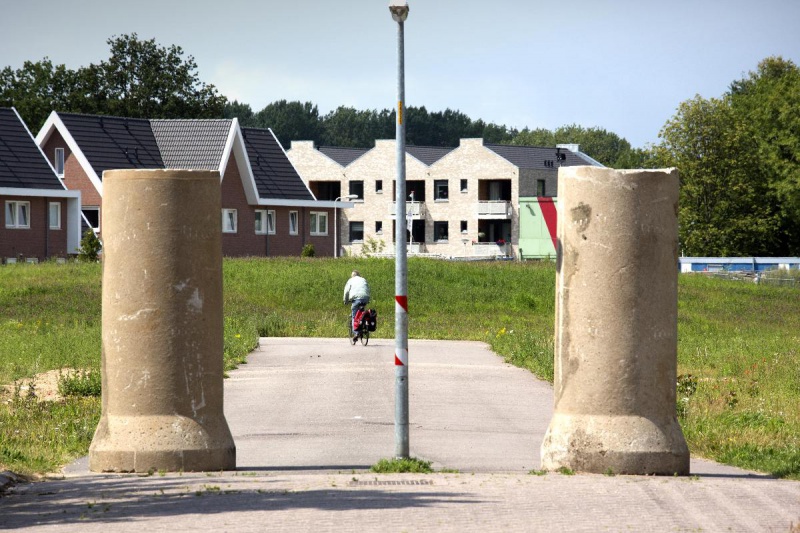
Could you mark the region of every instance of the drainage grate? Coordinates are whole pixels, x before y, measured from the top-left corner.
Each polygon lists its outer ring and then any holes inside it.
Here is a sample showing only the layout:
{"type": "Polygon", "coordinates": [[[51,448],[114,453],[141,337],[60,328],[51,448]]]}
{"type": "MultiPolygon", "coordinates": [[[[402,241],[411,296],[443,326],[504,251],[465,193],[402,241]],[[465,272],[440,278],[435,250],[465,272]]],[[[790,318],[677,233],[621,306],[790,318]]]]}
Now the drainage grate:
{"type": "Polygon", "coordinates": [[[351,481],[350,486],[368,486],[391,485],[433,485],[433,480],[366,480],[364,481],[351,481]]]}

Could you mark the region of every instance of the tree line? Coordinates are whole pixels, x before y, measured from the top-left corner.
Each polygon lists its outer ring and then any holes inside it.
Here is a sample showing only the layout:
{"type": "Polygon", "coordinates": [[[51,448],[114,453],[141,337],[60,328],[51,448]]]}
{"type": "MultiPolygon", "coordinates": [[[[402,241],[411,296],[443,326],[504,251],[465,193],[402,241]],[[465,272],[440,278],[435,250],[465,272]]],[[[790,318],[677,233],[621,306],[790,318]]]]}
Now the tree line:
{"type": "MultiPolygon", "coordinates": [[[[727,92],[716,99],[697,96],[679,105],[674,116],[660,129],[659,143],[636,149],[623,137],[601,128],[567,125],[551,130],[543,128],[520,130],[471,118],[458,110],[429,111],[423,106],[406,108],[407,143],[423,146],[457,146],[460,138],[481,137],[487,142],[550,147],[558,143],[577,143],[582,151],[608,167],[621,168],[677,167],[682,181],[679,214],[681,252],[687,255],[728,256],[779,256],[800,254],[800,70],[792,61],[772,56],[760,62],[757,69],[732,82],[727,92]]],[[[25,62],[19,70],[6,67],[0,71],[0,106],[14,106],[33,132],[38,130],[52,110],[131,117],[160,118],[237,118],[244,127],[271,128],[286,149],[292,140],[313,140],[317,146],[372,147],[375,140],[395,137],[395,110],[363,110],[342,106],[324,115],[313,102],[279,100],[256,112],[246,103],[230,101],[212,85],[201,81],[193,56],[185,57],[181,46],[162,47],[153,39],[141,41],[135,33],[108,38],[110,59],[73,70],[45,59],[25,62]]]]}

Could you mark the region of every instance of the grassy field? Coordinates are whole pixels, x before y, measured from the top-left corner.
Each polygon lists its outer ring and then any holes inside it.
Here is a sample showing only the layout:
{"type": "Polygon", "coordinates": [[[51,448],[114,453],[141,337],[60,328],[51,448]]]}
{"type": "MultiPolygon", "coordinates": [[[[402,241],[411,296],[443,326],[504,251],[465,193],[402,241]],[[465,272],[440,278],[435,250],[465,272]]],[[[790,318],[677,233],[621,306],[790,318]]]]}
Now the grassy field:
{"type": "MultiPolygon", "coordinates": [[[[682,275],[679,286],[679,414],[691,451],[719,461],[800,480],[800,290],[682,275]]],[[[553,360],[554,268],[551,263],[457,263],[410,259],[409,264],[409,333],[412,338],[483,340],[508,361],[552,382],[553,360]]],[[[225,362],[228,370],[243,362],[259,336],[344,336],[349,307],[342,306],[341,290],[352,269],[360,269],[370,282],[379,319],[378,337],[394,336],[394,264],[391,260],[347,258],[338,260],[312,259],[238,259],[225,261],[225,362]]],[[[12,384],[18,380],[58,368],[100,369],[100,265],[44,264],[0,267],[0,384],[12,384]]],[[[51,471],[87,451],[99,414],[99,399],[73,396],[62,401],[38,403],[19,390],[6,395],[0,407],[0,468],[27,474],[51,471]]]]}

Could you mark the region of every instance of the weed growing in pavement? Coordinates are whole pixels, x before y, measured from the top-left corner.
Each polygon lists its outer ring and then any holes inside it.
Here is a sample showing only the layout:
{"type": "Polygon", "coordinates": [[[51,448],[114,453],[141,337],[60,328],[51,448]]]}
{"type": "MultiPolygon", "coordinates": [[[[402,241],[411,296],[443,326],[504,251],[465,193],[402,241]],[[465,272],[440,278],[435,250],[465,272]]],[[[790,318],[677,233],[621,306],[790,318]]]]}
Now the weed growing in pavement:
{"type": "Polygon", "coordinates": [[[529,470],[528,474],[533,475],[539,476],[543,476],[548,474],[548,470],[547,469],[543,469],[537,470],[529,470]]]}
{"type": "Polygon", "coordinates": [[[370,468],[370,472],[379,473],[433,473],[431,466],[431,462],[413,458],[406,458],[382,459],[370,468]]]}
{"type": "Polygon", "coordinates": [[[563,475],[569,475],[567,476],[575,475],[575,471],[565,466],[561,466],[563,467],[560,467],[555,471],[563,475]]]}

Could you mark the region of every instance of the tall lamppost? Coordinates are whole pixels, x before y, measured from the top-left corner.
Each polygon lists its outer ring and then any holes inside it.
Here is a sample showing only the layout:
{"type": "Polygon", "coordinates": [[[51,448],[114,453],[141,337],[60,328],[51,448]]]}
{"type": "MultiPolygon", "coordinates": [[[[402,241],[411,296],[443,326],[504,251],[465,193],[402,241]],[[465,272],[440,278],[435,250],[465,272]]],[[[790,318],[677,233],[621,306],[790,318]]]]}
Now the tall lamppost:
{"type": "Polygon", "coordinates": [[[397,93],[396,150],[397,172],[396,186],[395,287],[395,458],[409,458],[409,429],[408,354],[408,321],[406,228],[404,223],[406,219],[405,133],[404,110],[404,24],[409,12],[408,2],[404,0],[390,0],[389,7],[392,17],[398,24],[397,41],[397,93]]]}
{"type": "Polygon", "coordinates": [[[337,197],[334,201],[334,258],[337,258],[339,256],[338,249],[338,214],[336,202],[343,200],[349,200],[357,197],[357,195],[344,195],[346,196],[337,197]]]}

